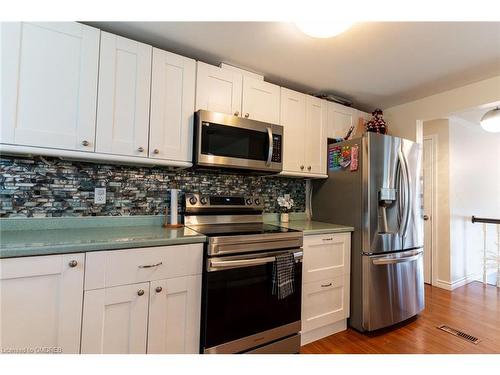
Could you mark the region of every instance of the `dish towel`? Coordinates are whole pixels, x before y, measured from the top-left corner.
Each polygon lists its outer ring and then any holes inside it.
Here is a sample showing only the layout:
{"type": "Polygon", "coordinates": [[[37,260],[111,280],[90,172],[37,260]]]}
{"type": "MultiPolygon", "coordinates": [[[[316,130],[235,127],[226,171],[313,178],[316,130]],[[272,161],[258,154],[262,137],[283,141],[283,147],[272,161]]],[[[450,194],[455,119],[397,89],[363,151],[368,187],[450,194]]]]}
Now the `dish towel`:
{"type": "Polygon", "coordinates": [[[295,283],[295,275],[294,270],[295,262],[293,253],[287,253],[276,256],[273,266],[272,291],[272,295],[277,295],[278,299],[283,299],[290,295],[294,293],[295,289],[294,285],[295,283]]]}

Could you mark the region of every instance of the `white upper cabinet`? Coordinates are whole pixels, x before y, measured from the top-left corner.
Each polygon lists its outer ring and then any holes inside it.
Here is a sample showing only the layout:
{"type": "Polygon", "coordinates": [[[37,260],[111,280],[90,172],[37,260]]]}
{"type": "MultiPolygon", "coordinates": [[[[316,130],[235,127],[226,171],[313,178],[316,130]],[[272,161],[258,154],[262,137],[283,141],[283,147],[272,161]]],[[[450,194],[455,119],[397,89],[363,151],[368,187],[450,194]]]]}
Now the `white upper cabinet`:
{"type": "Polygon", "coordinates": [[[149,120],[152,47],[138,42],[108,33],[102,31],[101,38],[99,75],[99,89],[97,115],[97,127],[96,148],[97,152],[120,155],[144,157],[148,157],[148,142],[149,120]]]}
{"type": "Polygon", "coordinates": [[[85,151],[94,151],[99,45],[100,30],[77,23],[1,23],[1,73],[2,83],[1,104],[2,108],[1,123],[1,143],[85,151]]]}
{"type": "Polygon", "coordinates": [[[64,354],[78,354],[80,350],[80,339],[83,295],[84,265],[84,254],[54,255],[6,259],[0,259],[0,346],[4,349],[24,349],[33,351],[53,348],[60,351],[64,354]]]}
{"type": "Polygon", "coordinates": [[[306,120],[305,143],[305,162],[307,172],[318,174],[326,174],[326,158],[327,138],[325,135],[326,131],[327,111],[327,103],[323,100],[311,96],[307,96],[306,105],[306,120]]]}
{"type": "Polygon", "coordinates": [[[352,125],[357,126],[357,110],[350,107],[348,107],[332,102],[328,102],[327,105],[328,110],[327,121],[327,138],[344,138],[352,125]]]}
{"type": "Polygon", "coordinates": [[[223,69],[207,64],[201,62],[197,62],[196,95],[196,110],[200,109],[224,113],[237,116],[241,116],[242,87],[243,79],[242,74],[236,71],[223,69]]]}
{"type": "Polygon", "coordinates": [[[250,76],[243,76],[243,83],[242,108],[242,117],[249,118],[255,120],[276,124],[280,124],[280,87],[278,86],[250,76]]]}
{"type": "Polygon", "coordinates": [[[149,153],[151,158],[184,161],[192,161],[193,117],[194,113],[196,64],[194,60],[154,48],[153,53],[150,125],[149,144],[149,153]]]}
{"type": "Polygon", "coordinates": [[[305,164],[305,145],[304,138],[306,118],[306,95],[299,92],[293,91],[285,88],[281,88],[281,124],[284,128],[283,147],[283,170],[289,172],[304,172],[305,164]]]}

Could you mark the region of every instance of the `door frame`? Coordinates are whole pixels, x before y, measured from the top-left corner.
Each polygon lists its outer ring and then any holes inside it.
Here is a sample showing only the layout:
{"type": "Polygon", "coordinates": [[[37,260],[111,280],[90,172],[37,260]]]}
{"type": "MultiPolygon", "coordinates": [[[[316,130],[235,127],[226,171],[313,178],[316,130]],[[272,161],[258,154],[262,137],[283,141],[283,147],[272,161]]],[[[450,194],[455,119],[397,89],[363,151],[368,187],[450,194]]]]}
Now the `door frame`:
{"type": "MultiPolygon", "coordinates": [[[[431,173],[432,178],[431,189],[432,190],[431,197],[431,225],[432,231],[431,248],[431,285],[435,285],[438,284],[438,259],[437,255],[438,233],[438,211],[437,207],[438,203],[437,195],[438,189],[438,170],[437,166],[438,160],[438,150],[437,146],[438,142],[438,134],[431,134],[429,135],[424,135],[422,141],[422,156],[423,158],[424,141],[427,140],[431,141],[432,160],[431,165],[432,170],[431,173]]],[[[423,174],[424,163],[422,163],[422,178],[423,174]]],[[[424,193],[424,189],[422,185],[422,197],[424,193]]],[[[424,237],[425,235],[425,229],[424,231],[424,237]]]]}

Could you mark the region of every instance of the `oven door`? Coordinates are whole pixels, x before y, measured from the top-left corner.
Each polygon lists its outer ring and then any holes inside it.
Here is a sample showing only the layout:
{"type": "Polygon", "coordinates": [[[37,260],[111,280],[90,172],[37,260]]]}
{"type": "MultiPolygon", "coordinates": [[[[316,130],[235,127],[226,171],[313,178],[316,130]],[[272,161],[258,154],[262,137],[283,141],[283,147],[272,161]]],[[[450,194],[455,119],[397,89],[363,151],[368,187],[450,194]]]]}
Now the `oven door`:
{"type": "Polygon", "coordinates": [[[282,130],[281,126],[241,118],[220,113],[199,110],[196,115],[195,162],[199,165],[203,166],[222,167],[257,170],[271,172],[280,172],[282,168],[281,156],[282,130]]]}
{"type": "Polygon", "coordinates": [[[207,259],[207,268],[204,274],[202,328],[201,337],[202,353],[237,353],[246,351],[298,333],[300,329],[301,297],[302,265],[302,249],[296,249],[240,256],[230,256],[207,259]],[[273,262],[276,256],[285,252],[293,252],[295,259],[295,279],[294,292],[282,300],[272,293],[273,262]]]}

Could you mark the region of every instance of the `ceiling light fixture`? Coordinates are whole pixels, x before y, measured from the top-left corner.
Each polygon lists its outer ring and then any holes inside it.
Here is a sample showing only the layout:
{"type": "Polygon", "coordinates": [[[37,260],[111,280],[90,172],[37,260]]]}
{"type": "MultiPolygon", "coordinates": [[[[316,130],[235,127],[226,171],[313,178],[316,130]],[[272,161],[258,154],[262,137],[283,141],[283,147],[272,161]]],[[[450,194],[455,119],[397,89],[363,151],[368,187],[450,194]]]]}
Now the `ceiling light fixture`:
{"type": "Polygon", "coordinates": [[[340,34],[344,32],[352,26],[355,22],[341,21],[335,21],[315,21],[299,22],[295,22],[295,26],[301,30],[304,33],[312,37],[319,38],[330,38],[340,34]]]}
{"type": "Polygon", "coordinates": [[[484,114],[480,121],[481,127],[486,131],[495,133],[500,132],[500,107],[495,108],[489,111],[484,114]]]}

